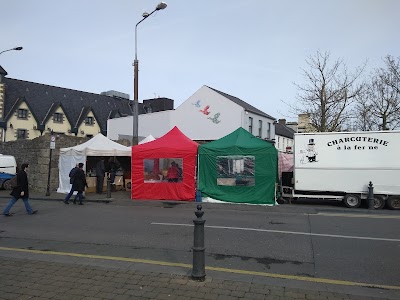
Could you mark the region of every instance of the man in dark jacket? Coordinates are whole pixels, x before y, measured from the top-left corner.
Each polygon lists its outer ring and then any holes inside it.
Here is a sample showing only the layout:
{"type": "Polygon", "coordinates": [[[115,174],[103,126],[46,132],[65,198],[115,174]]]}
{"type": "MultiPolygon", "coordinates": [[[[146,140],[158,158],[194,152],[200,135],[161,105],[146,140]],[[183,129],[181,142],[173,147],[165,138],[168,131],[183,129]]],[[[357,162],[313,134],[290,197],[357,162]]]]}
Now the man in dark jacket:
{"type": "MultiPolygon", "coordinates": [[[[73,183],[75,178],[75,174],[78,169],[79,171],[79,164],[75,164],[77,165],[73,168],[71,170],[69,174],[70,180],[70,184],[74,184],[73,183]]],[[[72,185],[70,191],[67,195],[64,201],[65,204],[69,204],[69,200],[70,198],[76,190],[75,190],[73,185],[72,185]]],[[[75,204],[78,197],[79,196],[75,195],[73,203],[75,204]]],[[[84,198],[83,195],[82,198],[84,198]]]]}
{"type": "Polygon", "coordinates": [[[22,198],[23,202],[24,202],[27,213],[31,215],[35,214],[39,211],[37,210],[33,210],[30,205],[29,200],[29,190],[28,183],[27,172],[29,165],[28,163],[23,163],[21,166],[21,170],[17,175],[17,186],[13,188],[13,189],[10,195],[13,197],[9,202],[5,209],[3,210],[3,214],[6,216],[13,216],[10,212],[10,210],[19,198],[22,198]]]}
{"type": "MultiPolygon", "coordinates": [[[[77,192],[77,197],[79,201],[79,205],[83,205],[83,193],[85,189],[88,185],[87,186],[86,176],[83,170],[83,163],[79,163],[78,166],[78,171],[77,169],[74,175],[73,187],[78,193],[77,192]]],[[[75,204],[76,202],[74,199],[73,203],[75,204]]]]}

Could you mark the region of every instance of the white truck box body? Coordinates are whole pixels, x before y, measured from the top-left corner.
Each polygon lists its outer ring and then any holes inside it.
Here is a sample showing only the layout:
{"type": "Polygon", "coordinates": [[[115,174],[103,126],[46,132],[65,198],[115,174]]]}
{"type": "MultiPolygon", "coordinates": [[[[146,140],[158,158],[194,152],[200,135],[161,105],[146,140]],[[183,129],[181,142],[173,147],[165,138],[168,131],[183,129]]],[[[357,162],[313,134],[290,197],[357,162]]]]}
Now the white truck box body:
{"type": "Polygon", "coordinates": [[[0,173],[4,173],[14,175],[16,174],[16,161],[14,156],[8,155],[4,155],[0,154],[0,173]]]}
{"type": "Polygon", "coordinates": [[[400,131],[385,131],[371,132],[340,132],[318,133],[301,133],[295,134],[294,186],[296,191],[360,193],[368,193],[368,185],[371,180],[374,187],[374,194],[400,195],[400,131]]]}

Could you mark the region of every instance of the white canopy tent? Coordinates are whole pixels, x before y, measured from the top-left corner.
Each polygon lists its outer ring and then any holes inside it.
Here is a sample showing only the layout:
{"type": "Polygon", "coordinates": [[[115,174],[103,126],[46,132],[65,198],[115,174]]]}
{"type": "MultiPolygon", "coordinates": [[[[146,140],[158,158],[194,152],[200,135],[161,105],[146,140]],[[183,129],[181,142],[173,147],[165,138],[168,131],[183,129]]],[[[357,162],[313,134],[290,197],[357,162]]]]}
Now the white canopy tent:
{"type": "Polygon", "coordinates": [[[126,147],[111,140],[99,133],[88,141],[75,147],[63,148],[60,149],[59,168],[59,186],[56,192],[63,193],[68,193],[71,188],[69,181],[69,171],[78,163],[83,163],[85,164],[87,156],[131,156],[131,147],[126,147]]]}
{"type": "Polygon", "coordinates": [[[151,134],[139,142],[139,144],[143,144],[148,142],[156,140],[155,139],[151,134]]]}

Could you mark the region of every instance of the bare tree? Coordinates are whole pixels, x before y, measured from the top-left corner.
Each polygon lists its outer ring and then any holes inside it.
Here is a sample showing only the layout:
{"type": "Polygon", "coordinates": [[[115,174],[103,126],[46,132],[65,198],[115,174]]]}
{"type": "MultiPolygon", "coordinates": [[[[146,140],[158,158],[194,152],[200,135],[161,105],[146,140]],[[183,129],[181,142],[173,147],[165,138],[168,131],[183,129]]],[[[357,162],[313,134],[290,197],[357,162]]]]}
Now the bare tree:
{"type": "Polygon", "coordinates": [[[363,83],[359,82],[364,70],[366,62],[361,67],[357,67],[354,73],[350,73],[342,59],[336,60],[330,63],[330,52],[317,52],[316,56],[311,56],[305,61],[310,68],[309,70],[303,70],[303,74],[306,80],[305,84],[295,84],[299,91],[297,98],[298,102],[296,106],[291,105],[291,110],[297,113],[306,113],[310,115],[310,121],[315,130],[320,132],[333,131],[341,131],[351,118],[351,113],[350,106],[363,91],[363,83]]]}
{"type": "Polygon", "coordinates": [[[388,55],[384,58],[384,61],[389,73],[391,74],[391,78],[388,78],[388,79],[387,83],[400,93],[400,58],[397,59],[397,62],[392,56],[388,55]]]}
{"type": "Polygon", "coordinates": [[[386,66],[375,69],[372,73],[366,90],[364,103],[358,102],[356,113],[361,116],[363,111],[364,112],[369,114],[368,118],[375,124],[375,128],[381,130],[390,130],[398,128],[400,125],[400,88],[399,63],[395,61],[392,57],[388,55],[383,60],[386,66]],[[368,111],[364,110],[368,107],[368,111]]]}
{"type": "Polygon", "coordinates": [[[353,131],[356,130],[366,131],[379,130],[378,121],[376,117],[372,113],[373,107],[370,103],[366,101],[366,92],[365,95],[357,97],[355,106],[353,112],[354,117],[353,124],[354,126],[353,131]]]}

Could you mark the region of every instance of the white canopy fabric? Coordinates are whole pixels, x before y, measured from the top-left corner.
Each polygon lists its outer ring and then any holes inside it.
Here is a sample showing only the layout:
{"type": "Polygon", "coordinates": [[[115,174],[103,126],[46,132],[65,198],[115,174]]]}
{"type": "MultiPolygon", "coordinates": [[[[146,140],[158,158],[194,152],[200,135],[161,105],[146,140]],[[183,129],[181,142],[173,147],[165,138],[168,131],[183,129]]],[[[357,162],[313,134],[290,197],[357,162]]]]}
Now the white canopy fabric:
{"type": "Polygon", "coordinates": [[[59,168],[59,186],[56,192],[63,193],[68,193],[71,188],[69,181],[69,173],[72,168],[76,166],[77,163],[83,163],[85,164],[87,156],[131,156],[131,147],[127,147],[119,144],[111,140],[99,133],[88,141],[82,144],[72,147],[60,149],[59,168]]]}
{"type": "Polygon", "coordinates": [[[151,134],[139,142],[139,144],[143,144],[148,142],[156,140],[155,139],[151,134]]]}

